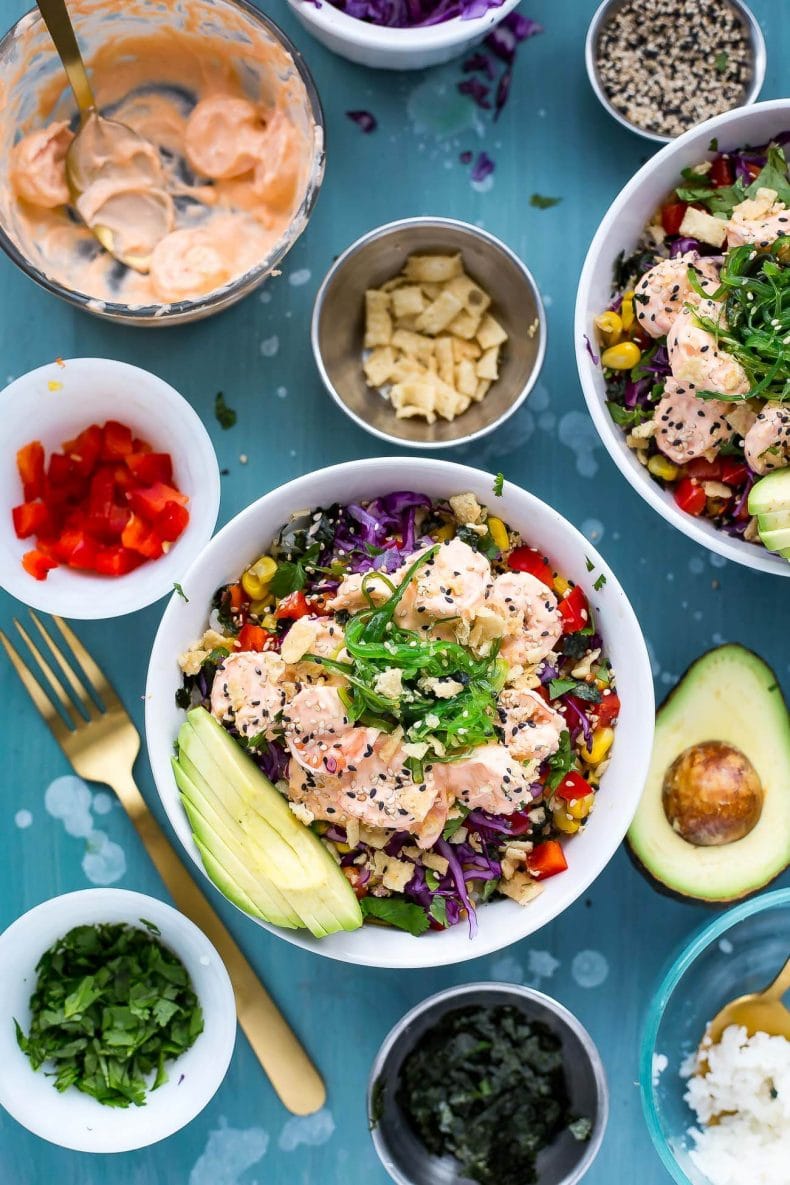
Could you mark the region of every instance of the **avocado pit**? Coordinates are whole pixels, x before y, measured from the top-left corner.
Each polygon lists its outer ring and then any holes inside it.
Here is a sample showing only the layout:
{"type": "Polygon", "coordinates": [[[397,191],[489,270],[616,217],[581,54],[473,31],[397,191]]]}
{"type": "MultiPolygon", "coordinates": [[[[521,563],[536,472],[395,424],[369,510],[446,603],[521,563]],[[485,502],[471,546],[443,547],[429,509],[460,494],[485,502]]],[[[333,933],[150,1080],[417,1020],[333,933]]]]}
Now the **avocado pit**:
{"type": "Polygon", "coordinates": [[[689,843],[699,847],[720,846],[736,842],[750,833],[760,819],[764,800],[763,786],[754,766],[742,751],[724,742],[706,741],[687,747],[672,763],[665,774],[662,790],[663,809],[673,830],[689,843]]]}

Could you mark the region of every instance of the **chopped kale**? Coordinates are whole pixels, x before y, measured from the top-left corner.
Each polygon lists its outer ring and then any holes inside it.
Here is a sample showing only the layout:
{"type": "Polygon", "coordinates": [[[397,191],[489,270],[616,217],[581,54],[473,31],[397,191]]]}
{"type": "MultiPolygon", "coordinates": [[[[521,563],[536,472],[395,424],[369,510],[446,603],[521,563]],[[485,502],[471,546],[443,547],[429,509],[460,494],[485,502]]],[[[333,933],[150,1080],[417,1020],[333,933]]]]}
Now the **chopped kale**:
{"type": "Polygon", "coordinates": [[[214,407],[215,418],[223,430],[227,430],[234,426],[237,420],[237,412],[226,404],[223,392],[219,391],[215,396],[214,407]]]}

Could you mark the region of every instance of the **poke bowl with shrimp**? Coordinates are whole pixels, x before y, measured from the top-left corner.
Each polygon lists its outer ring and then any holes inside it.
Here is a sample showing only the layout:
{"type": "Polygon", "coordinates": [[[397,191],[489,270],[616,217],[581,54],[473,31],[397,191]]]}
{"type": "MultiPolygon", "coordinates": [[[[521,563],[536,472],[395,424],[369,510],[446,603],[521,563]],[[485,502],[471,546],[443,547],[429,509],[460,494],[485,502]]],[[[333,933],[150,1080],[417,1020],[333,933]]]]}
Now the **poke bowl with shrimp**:
{"type": "Polygon", "coordinates": [[[580,894],[614,853],[635,809],[651,746],[652,688],[645,647],[632,611],[612,574],[583,538],[555,512],[504,479],[448,463],[389,459],[338,466],[297,480],[259,500],[224,528],[186,576],[163,618],[152,655],[147,692],[147,742],[160,795],[181,841],[199,865],[236,904],[284,937],[333,957],[372,965],[427,966],[475,957],[517,940],[551,919],[580,894]]]}
{"type": "Polygon", "coordinates": [[[790,273],[790,102],[783,100],[729,113],[685,134],[649,161],[618,197],[592,243],[580,282],[576,316],[578,366],[587,402],[604,442],[624,474],[646,499],[687,534],[727,557],[760,569],[790,574],[790,273]]]}

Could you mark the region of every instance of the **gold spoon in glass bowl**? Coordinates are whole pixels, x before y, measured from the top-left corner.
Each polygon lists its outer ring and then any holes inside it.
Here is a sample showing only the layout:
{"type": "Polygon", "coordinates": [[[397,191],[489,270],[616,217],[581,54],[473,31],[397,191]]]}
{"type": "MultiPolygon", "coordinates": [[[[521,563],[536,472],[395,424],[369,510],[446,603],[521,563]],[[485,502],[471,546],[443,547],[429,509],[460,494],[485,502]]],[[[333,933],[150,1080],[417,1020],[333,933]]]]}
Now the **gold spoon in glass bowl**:
{"type": "Polygon", "coordinates": [[[175,219],[172,197],[166,190],[164,173],[158,152],[152,144],[123,123],[106,118],[99,113],[70,18],[64,0],[38,0],[38,6],[62,63],[76,100],[80,115],[80,126],[67,152],[65,163],[67,181],[75,210],[103,247],[116,259],[139,272],[148,272],[153,248],[173,228],[175,219]]]}
{"type": "Polygon", "coordinates": [[[731,1001],[720,1010],[709,1024],[698,1052],[698,1062],[706,1067],[706,1053],[710,1046],[718,1043],[726,1029],[733,1024],[745,1027],[749,1036],[761,1031],[773,1036],[782,1036],[790,1040],[790,1010],[782,1003],[782,997],[790,988],[790,956],[786,962],[772,983],[760,992],[743,995],[731,1001]]]}

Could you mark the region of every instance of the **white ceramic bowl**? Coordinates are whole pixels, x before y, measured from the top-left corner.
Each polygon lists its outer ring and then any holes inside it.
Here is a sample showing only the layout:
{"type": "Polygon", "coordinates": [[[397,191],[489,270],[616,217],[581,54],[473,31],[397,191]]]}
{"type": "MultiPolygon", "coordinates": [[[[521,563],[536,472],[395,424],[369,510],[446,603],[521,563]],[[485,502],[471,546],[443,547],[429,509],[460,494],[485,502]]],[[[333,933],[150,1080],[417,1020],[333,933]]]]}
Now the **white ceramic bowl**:
{"type": "Polygon", "coordinates": [[[598,355],[593,320],[611,301],[614,262],[621,251],[632,251],[650,217],[677,182],[683,169],[713,156],[708,146],[714,137],[722,150],[764,143],[777,134],[790,128],[790,99],[768,101],[731,111],[693,128],[654,155],[624,187],[609,208],[589,248],[578,286],[574,329],[577,364],[585,399],[597,430],[612,459],[630,484],[661,516],[694,541],[726,558],[757,570],[790,576],[790,563],[761,547],[727,535],[708,520],[687,515],[676,506],[671,492],[662,488],[639,462],[634,452],[628,448],[623,431],[613,422],[605,405],[605,385],[601,368],[593,362],[585,343],[586,335],[598,355]]]}
{"type": "Polygon", "coordinates": [[[652,677],[645,644],[635,615],[615,576],[587,540],[553,509],[508,481],[501,499],[493,498],[493,476],[468,467],[434,459],[387,458],[348,462],[301,477],[269,493],[240,513],[215,537],[182,581],[190,602],[174,596],[167,608],[154,643],[146,690],[146,731],[149,756],[160,797],[181,843],[203,873],[203,866],[179,799],[170,764],[174,741],[183,716],[173,700],[181,681],[177,658],[205,629],[210,601],[217,587],[237,579],[240,571],[264,549],[295,510],[376,497],[395,490],[413,489],[436,499],[471,490],[486,504],[496,503],[497,513],[554,560],[559,570],[586,589],[616,673],[622,708],[611,764],[604,774],[598,803],[584,831],[568,843],[569,871],[547,882],[543,893],[526,908],[504,899],[480,908],[478,937],[470,941],[465,924],[417,938],[393,929],[370,927],[317,940],[305,932],[271,929],[283,938],[317,953],[351,963],[384,967],[424,967],[455,963],[491,953],[534,932],[561,913],[591,884],[614,854],[636,810],[651,753],[654,716],[652,677]],[[607,577],[599,592],[592,587],[601,572],[607,577]]]}
{"type": "Polygon", "coordinates": [[[520,0],[504,0],[500,7],[490,9],[481,17],[465,20],[458,17],[431,26],[416,28],[391,28],[372,24],[348,15],[336,8],[327,0],[288,0],[290,9],[302,25],[320,42],[333,52],[349,60],[369,67],[396,70],[418,70],[447,62],[462,54],[478,43],[517,6],[520,0]]]}
{"type": "Polygon", "coordinates": [[[24,1127],[53,1144],[79,1151],[97,1153],[124,1152],[154,1144],[181,1129],[206,1106],[222,1082],[233,1054],[236,1029],[235,1001],[229,976],[213,945],[193,923],[170,906],[148,895],[117,889],[89,889],[51,898],[19,917],[0,937],[0,1104],[24,1127]],[[146,1105],[124,1109],[105,1106],[73,1087],[60,1094],[42,1069],[36,1072],[17,1044],[13,1022],[15,1017],[26,1032],[30,1021],[29,1001],[36,984],[36,964],[43,953],[57,940],[77,925],[105,922],[138,925],[142,918],[158,926],[162,942],[179,957],[189,974],[204,1015],[204,1031],[186,1053],[168,1065],[169,1081],[148,1095],[146,1105]]]}
{"type": "Polygon", "coordinates": [[[0,394],[0,585],[22,602],[37,609],[75,619],[101,619],[119,616],[144,608],[170,591],[212,536],[219,508],[220,484],[218,465],[210,438],[197,413],[175,389],[151,373],[123,362],[87,357],[48,364],[19,377],[0,394]],[[61,566],[50,571],[45,581],[37,581],[21,567],[21,556],[35,544],[35,539],[17,539],[10,510],[24,499],[15,460],[17,450],[34,439],[42,441],[47,457],[93,422],[101,424],[111,419],[120,420],[159,451],[171,453],[176,483],[189,498],[190,522],[167,554],[120,577],[106,577],[61,566]]]}

